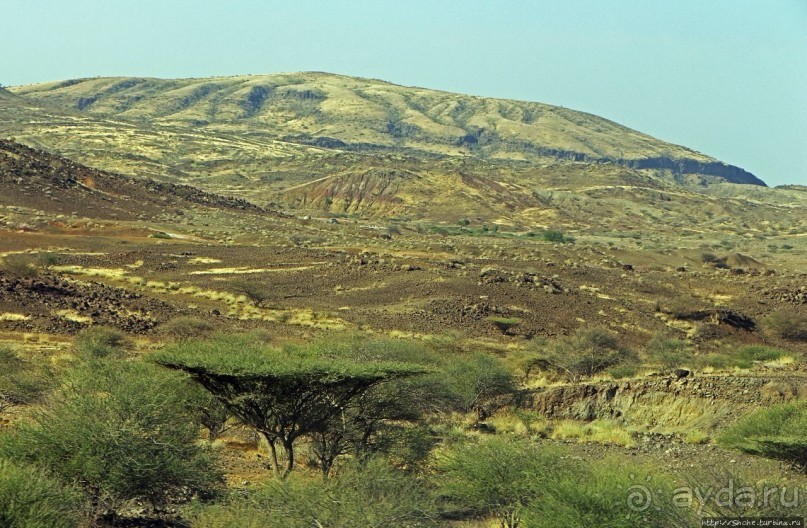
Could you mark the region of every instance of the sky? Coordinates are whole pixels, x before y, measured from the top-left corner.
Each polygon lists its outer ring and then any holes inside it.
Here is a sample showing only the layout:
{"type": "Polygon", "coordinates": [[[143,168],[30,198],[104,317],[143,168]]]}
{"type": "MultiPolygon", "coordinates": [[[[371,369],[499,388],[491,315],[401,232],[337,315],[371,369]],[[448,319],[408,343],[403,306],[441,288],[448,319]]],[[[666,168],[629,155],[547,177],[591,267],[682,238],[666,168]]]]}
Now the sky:
{"type": "Polygon", "coordinates": [[[122,75],[172,78],[302,71],[321,71],[381,79],[396,83],[484,96],[537,101],[597,114],[666,141],[684,145],[754,173],[770,184],[807,183],[807,0],[336,0],[0,0],[0,83],[7,86],[82,77],[122,75]]]}

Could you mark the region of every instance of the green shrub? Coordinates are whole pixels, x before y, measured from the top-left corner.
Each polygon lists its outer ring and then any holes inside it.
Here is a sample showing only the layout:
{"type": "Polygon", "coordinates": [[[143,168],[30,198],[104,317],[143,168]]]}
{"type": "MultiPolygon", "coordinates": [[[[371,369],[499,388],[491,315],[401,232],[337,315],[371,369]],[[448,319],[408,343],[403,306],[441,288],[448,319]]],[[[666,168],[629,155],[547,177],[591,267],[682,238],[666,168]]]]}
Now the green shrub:
{"type": "Polygon", "coordinates": [[[565,526],[587,528],[593,526],[674,528],[687,525],[687,512],[673,506],[671,485],[653,470],[614,460],[581,463],[566,455],[564,450],[542,446],[526,441],[493,437],[477,443],[460,445],[445,455],[438,466],[441,493],[451,516],[495,517],[503,528],[529,527],[534,528],[565,526]],[[629,502],[634,485],[641,485],[653,491],[654,504],[638,505],[629,502]]]}
{"type": "Polygon", "coordinates": [[[194,317],[177,317],[159,326],[158,330],[160,334],[169,338],[180,341],[185,340],[206,338],[213,334],[216,329],[211,323],[194,317]]]}
{"type": "Polygon", "coordinates": [[[717,438],[720,445],[752,454],[794,463],[802,467],[807,466],[807,437],[804,433],[807,429],[807,401],[797,401],[776,405],[754,412],[742,418],[717,438]]]}
{"type": "Polygon", "coordinates": [[[453,409],[460,412],[475,412],[481,421],[503,405],[510,402],[516,391],[515,379],[502,361],[488,354],[479,353],[472,356],[452,357],[450,362],[442,367],[439,372],[433,375],[439,377],[435,386],[451,404],[453,409]]]}
{"type": "Polygon", "coordinates": [[[660,366],[662,370],[667,371],[686,366],[690,366],[694,360],[694,356],[691,349],[686,342],[682,340],[661,335],[658,335],[653,337],[646,347],[646,354],[651,362],[660,366]]]}
{"type": "Polygon", "coordinates": [[[447,510],[463,514],[470,514],[478,518],[493,516],[505,527],[514,528],[518,525],[526,508],[544,494],[546,485],[560,466],[561,457],[557,452],[543,450],[533,443],[520,440],[492,437],[478,443],[466,443],[457,446],[440,461],[438,467],[440,474],[440,492],[446,503],[447,510]]]}
{"type": "Polygon", "coordinates": [[[721,370],[737,368],[746,369],[753,367],[753,362],[747,359],[737,357],[722,353],[710,353],[697,358],[697,363],[700,368],[707,367],[717,370],[721,370]]]}
{"type": "Polygon", "coordinates": [[[197,428],[188,415],[175,387],[182,380],[154,366],[137,362],[96,362],[67,373],[63,387],[51,407],[34,414],[31,423],[22,424],[0,442],[0,454],[13,459],[36,463],[66,483],[81,487],[93,505],[115,505],[127,500],[142,499],[158,504],[182,489],[205,490],[215,487],[220,477],[210,454],[197,444],[197,428]]]}
{"type": "Polygon", "coordinates": [[[781,474],[767,476],[756,471],[750,474],[733,469],[697,465],[685,477],[685,484],[681,502],[685,503],[690,500],[699,517],[726,517],[730,518],[747,517],[757,518],[764,517],[796,517],[805,518],[807,514],[807,507],[802,500],[807,489],[795,479],[783,479],[781,474]],[[705,490],[711,490],[712,494],[711,500],[706,498],[705,490]],[[698,498],[696,491],[701,492],[703,498],[698,498]]]}
{"type": "Polygon", "coordinates": [[[13,406],[33,403],[41,399],[52,386],[52,378],[46,370],[32,365],[28,362],[18,357],[10,348],[0,347],[0,413],[13,406]]]}
{"type": "Polygon", "coordinates": [[[607,373],[611,375],[612,378],[619,380],[619,379],[630,378],[634,377],[639,373],[640,369],[639,365],[631,364],[619,364],[615,366],[608,369],[607,373]]]}
{"type": "Polygon", "coordinates": [[[115,328],[104,326],[92,326],[79,332],[74,339],[74,346],[80,358],[88,360],[106,358],[108,359],[125,357],[130,343],[126,334],[115,328]]]}
{"type": "Polygon", "coordinates": [[[752,368],[756,362],[774,361],[786,356],[788,352],[784,350],[760,345],[747,345],[739,348],[732,353],[715,352],[700,356],[696,358],[696,364],[701,367],[709,367],[718,370],[723,370],[736,368],[745,369],[752,368]]]}
{"type": "Polygon", "coordinates": [[[536,365],[545,370],[552,371],[573,381],[578,381],[585,377],[594,375],[617,365],[637,359],[636,354],[630,350],[619,345],[617,337],[604,328],[590,328],[579,330],[569,337],[552,342],[539,348],[535,361],[536,365]]]}
{"type": "Polygon", "coordinates": [[[0,271],[17,278],[32,278],[37,276],[39,272],[36,261],[32,256],[25,254],[12,254],[4,257],[0,263],[0,271]]]}
{"type": "Polygon", "coordinates": [[[548,490],[540,499],[529,504],[523,515],[523,527],[536,528],[554,528],[560,526],[571,528],[607,527],[612,528],[675,528],[692,525],[689,510],[680,507],[673,502],[673,488],[670,482],[659,476],[657,469],[632,465],[616,459],[607,459],[588,464],[563,461],[564,467],[546,485],[548,490]]]}
{"type": "Polygon", "coordinates": [[[771,314],[762,320],[762,324],[765,329],[781,338],[797,341],[807,341],[807,315],[803,315],[787,311],[779,311],[771,314]]]}
{"type": "Polygon", "coordinates": [[[80,494],[70,488],[66,488],[36,468],[18,465],[0,458],[0,525],[4,528],[76,528],[79,524],[78,510],[80,494]]]}
{"type": "Polygon", "coordinates": [[[521,323],[523,321],[519,318],[513,317],[510,318],[506,317],[488,317],[487,320],[495,326],[504,334],[508,334],[510,330],[521,323]]]}
{"type": "Polygon", "coordinates": [[[51,252],[43,252],[37,254],[36,260],[36,264],[43,269],[48,270],[59,263],[59,256],[51,252]]]}
{"type": "Polygon", "coordinates": [[[774,361],[779,359],[787,355],[787,351],[771,347],[758,345],[750,345],[739,348],[736,353],[736,357],[743,361],[757,362],[774,361]]]}
{"type": "Polygon", "coordinates": [[[684,442],[690,444],[696,445],[707,444],[711,439],[710,435],[702,430],[696,429],[691,430],[687,431],[684,437],[684,442]]]}
{"type": "Polygon", "coordinates": [[[547,230],[540,234],[544,241],[555,243],[574,243],[575,239],[572,237],[564,235],[562,231],[556,230],[547,230]]]}
{"type": "Polygon", "coordinates": [[[324,481],[301,477],[292,477],[284,481],[274,481],[252,491],[246,498],[234,498],[224,504],[200,508],[195,517],[194,528],[278,528],[325,527],[331,528],[390,527],[426,528],[436,526],[436,507],[427,486],[413,477],[395,470],[381,460],[373,460],[364,466],[354,465],[346,468],[335,477],[324,481]]]}
{"type": "Polygon", "coordinates": [[[621,422],[614,420],[603,419],[589,422],[578,422],[570,420],[564,420],[554,425],[551,434],[551,438],[558,439],[575,439],[582,443],[587,442],[621,445],[631,447],[635,445],[635,441],[632,434],[627,430],[621,422]]]}

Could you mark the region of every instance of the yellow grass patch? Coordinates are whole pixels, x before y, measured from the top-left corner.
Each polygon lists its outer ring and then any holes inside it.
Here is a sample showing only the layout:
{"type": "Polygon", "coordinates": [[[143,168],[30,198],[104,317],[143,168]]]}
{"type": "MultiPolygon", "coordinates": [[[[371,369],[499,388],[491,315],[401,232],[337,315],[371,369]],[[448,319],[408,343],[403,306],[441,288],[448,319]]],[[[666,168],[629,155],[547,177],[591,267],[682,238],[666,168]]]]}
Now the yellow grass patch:
{"type": "Polygon", "coordinates": [[[15,313],[9,312],[0,313],[0,321],[23,321],[30,320],[30,316],[22,314],[15,313]]]}
{"type": "Polygon", "coordinates": [[[120,280],[124,280],[129,271],[119,268],[88,268],[72,265],[70,266],[54,266],[52,270],[72,275],[78,275],[111,279],[120,280]]]}
{"type": "Polygon", "coordinates": [[[300,266],[302,267],[284,268],[251,268],[243,267],[215,268],[190,272],[189,275],[202,275],[225,274],[249,274],[269,272],[297,271],[309,269],[313,266],[300,266]]]}
{"type": "Polygon", "coordinates": [[[85,316],[80,315],[77,311],[69,309],[55,311],[53,314],[66,320],[80,323],[84,324],[92,322],[92,318],[85,316]]]}
{"type": "Polygon", "coordinates": [[[195,257],[188,260],[188,264],[216,264],[222,262],[220,259],[211,258],[207,257],[195,257]]]}
{"type": "Polygon", "coordinates": [[[551,438],[561,440],[577,440],[581,443],[590,442],[619,445],[627,447],[631,447],[635,446],[635,441],[630,432],[626,430],[622,424],[614,420],[597,420],[587,423],[579,422],[571,420],[565,420],[555,423],[552,429],[551,438]]]}

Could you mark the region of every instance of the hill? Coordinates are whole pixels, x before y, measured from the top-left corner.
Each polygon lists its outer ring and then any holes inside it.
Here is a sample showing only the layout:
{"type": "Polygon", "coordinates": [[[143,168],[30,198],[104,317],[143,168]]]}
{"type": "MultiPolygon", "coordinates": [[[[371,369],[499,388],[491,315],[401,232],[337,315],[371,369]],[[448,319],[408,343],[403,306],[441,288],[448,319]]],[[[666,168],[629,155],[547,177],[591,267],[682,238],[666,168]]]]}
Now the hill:
{"type": "Polygon", "coordinates": [[[260,140],[270,139],[343,151],[409,153],[513,161],[569,160],[592,163],[612,163],[638,169],[664,170],[676,176],[699,175],[723,181],[764,185],[762,181],[743,170],[681,146],[670,144],[594,115],[540,103],[486,98],[395,85],[381,81],[321,73],[302,73],[171,80],[144,78],[105,78],[81,79],[11,88],[27,100],[98,116],[207,133],[226,134],[260,140]]]}
{"type": "Polygon", "coordinates": [[[164,213],[167,208],[188,208],[203,207],[242,210],[259,210],[256,206],[245,201],[209,194],[192,187],[164,183],[118,175],[86,167],[67,159],[5,140],[0,140],[0,206],[43,211],[51,215],[71,215],[99,219],[131,220],[153,218],[164,213]]]}

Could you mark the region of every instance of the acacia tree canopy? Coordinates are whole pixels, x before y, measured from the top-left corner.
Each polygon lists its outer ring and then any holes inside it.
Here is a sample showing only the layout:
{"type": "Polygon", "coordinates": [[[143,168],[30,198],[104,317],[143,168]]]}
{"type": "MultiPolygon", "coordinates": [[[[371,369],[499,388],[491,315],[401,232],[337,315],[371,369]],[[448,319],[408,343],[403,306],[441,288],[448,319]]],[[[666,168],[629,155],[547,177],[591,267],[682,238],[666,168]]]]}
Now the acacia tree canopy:
{"type": "Polygon", "coordinates": [[[298,348],[293,351],[269,347],[264,344],[252,342],[246,337],[231,337],[212,341],[180,343],[158,354],[154,361],[165,367],[185,372],[216,397],[242,422],[256,429],[267,441],[270,451],[270,460],[275,475],[284,479],[294,468],[294,443],[298,438],[325,430],[334,417],[349,408],[352,402],[380,383],[424,372],[424,368],[404,363],[375,361],[359,362],[353,360],[323,356],[321,348],[298,348]],[[278,444],[285,450],[286,459],[284,467],[280,466],[277,449],[278,444]]]}

